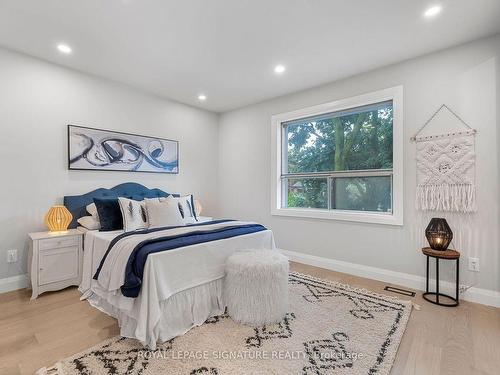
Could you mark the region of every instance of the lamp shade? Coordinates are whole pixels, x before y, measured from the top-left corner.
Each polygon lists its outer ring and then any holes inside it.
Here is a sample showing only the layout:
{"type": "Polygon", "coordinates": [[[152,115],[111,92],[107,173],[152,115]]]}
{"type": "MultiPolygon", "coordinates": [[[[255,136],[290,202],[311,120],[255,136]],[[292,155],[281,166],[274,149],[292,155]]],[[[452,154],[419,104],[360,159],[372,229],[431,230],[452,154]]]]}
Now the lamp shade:
{"type": "Polygon", "coordinates": [[[431,248],[435,250],[439,250],[443,251],[447,249],[453,238],[453,233],[447,222],[445,218],[432,218],[425,231],[425,234],[431,248]]]}
{"type": "Polygon", "coordinates": [[[66,231],[73,218],[72,214],[69,211],[65,206],[61,205],[56,205],[51,207],[45,217],[45,223],[49,229],[49,231],[66,231]]]}

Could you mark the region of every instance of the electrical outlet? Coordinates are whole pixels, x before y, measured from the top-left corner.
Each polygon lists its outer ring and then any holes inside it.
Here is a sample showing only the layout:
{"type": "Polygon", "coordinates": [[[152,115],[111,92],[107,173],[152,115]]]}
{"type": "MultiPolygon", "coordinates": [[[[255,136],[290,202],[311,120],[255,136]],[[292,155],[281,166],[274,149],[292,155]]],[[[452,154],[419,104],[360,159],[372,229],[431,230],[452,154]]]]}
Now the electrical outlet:
{"type": "Polygon", "coordinates": [[[481,271],[480,270],[479,258],[468,257],[468,267],[469,271],[477,272],[481,271]]]}
{"type": "Polygon", "coordinates": [[[18,250],[16,249],[12,249],[7,251],[7,262],[10,263],[14,263],[18,261],[18,250]]]}

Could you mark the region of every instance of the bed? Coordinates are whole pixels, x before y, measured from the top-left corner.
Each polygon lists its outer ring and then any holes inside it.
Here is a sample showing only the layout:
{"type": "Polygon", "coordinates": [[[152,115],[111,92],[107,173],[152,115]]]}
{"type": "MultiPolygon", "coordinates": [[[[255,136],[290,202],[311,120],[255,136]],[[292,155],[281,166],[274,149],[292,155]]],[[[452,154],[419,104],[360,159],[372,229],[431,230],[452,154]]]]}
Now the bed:
{"type": "MultiPolygon", "coordinates": [[[[120,327],[120,334],[125,337],[135,338],[151,349],[155,349],[158,342],[164,342],[183,334],[193,327],[203,324],[208,318],[222,314],[225,309],[222,287],[225,259],[236,251],[248,249],[275,249],[273,233],[255,223],[225,220],[219,220],[180,227],[173,227],[129,233],[118,231],[101,232],[97,230],[84,230],[84,250],[82,282],[79,287],[82,297],[94,307],[117,319],[120,327]],[[155,251],[147,252],[139,271],[136,263],[131,263],[131,259],[137,262],[140,256],[134,253],[137,244],[150,243],[155,244],[155,251]],[[125,288],[132,280],[132,288],[125,288]],[[169,246],[175,242],[176,247],[169,246]],[[138,277],[140,282],[134,284],[138,277]]],[[[99,189],[83,195],[64,197],[64,203],[74,217],[70,227],[77,227],[76,219],[86,215],[85,206],[95,198],[110,197],[125,197],[138,200],[146,198],[165,197],[171,194],[158,189],[150,189],[137,183],[126,183],[110,189],[99,189]]]]}

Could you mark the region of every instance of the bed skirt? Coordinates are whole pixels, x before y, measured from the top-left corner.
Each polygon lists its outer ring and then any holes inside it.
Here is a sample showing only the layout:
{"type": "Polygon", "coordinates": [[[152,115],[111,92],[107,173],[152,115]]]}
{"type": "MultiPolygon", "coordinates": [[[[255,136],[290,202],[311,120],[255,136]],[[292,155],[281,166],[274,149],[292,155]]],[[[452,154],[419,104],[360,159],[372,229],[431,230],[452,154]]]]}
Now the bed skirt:
{"type": "Polygon", "coordinates": [[[226,306],[223,300],[223,278],[222,278],[177,293],[160,302],[160,314],[159,319],[151,316],[146,318],[158,322],[150,329],[144,329],[148,324],[138,324],[134,316],[134,299],[125,298],[121,295],[100,296],[94,292],[87,299],[92,306],[117,319],[120,327],[120,335],[138,340],[150,349],[156,349],[157,342],[165,342],[173,338],[184,334],[192,328],[203,324],[208,318],[223,314],[226,306]]]}

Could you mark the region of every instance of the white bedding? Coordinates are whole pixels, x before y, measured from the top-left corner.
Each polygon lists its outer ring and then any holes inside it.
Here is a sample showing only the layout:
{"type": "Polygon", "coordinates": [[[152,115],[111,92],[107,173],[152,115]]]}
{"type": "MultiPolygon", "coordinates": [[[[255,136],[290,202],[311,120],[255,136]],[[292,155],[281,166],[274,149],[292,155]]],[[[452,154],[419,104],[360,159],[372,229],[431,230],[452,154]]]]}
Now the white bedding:
{"type": "MultiPolygon", "coordinates": [[[[101,271],[98,281],[92,279],[98,266],[112,239],[124,232],[120,231],[109,232],[85,231],[83,275],[80,290],[85,298],[95,307],[118,319],[122,336],[135,338],[151,348],[155,348],[157,341],[165,341],[184,333],[194,326],[202,324],[209,317],[220,314],[224,311],[225,304],[222,298],[222,280],[224,276],[225,259],[235,251],[247,249],[275,249],[272,231],[267,230],[259,232],[185,247],[152,254],[148,256],[144,270],[143,282],[139,296],[135,298],[128,298],[121,294],[120,287],[123,283],[125,266],[133,244],[140,240],[140,236],[135,240],[130,240],[126,246],[118,243],[120,247],[114,250],[101,271]]],[[[172,235],[194,229],[188,227],[171,229],[172,235]]],[[[203,225],[204,229],[217,228],[222,224],[203,225]]],[[[147,236],[156,235],[152,233],[147,236]]]]}
{"type": "Polygon", "coordinates": [[[117,236],[123,233],[123,230],[102,232],[95,230],[87,230],[80,227],[79,229],[85,233],[84,238],[84,251],[83,264],[82,281],[79,287],[79,291],[83,294],[81,299],[85,299],[91,291],[91,282],[100,262],[108,247],[110,242],[117,236]]]}

